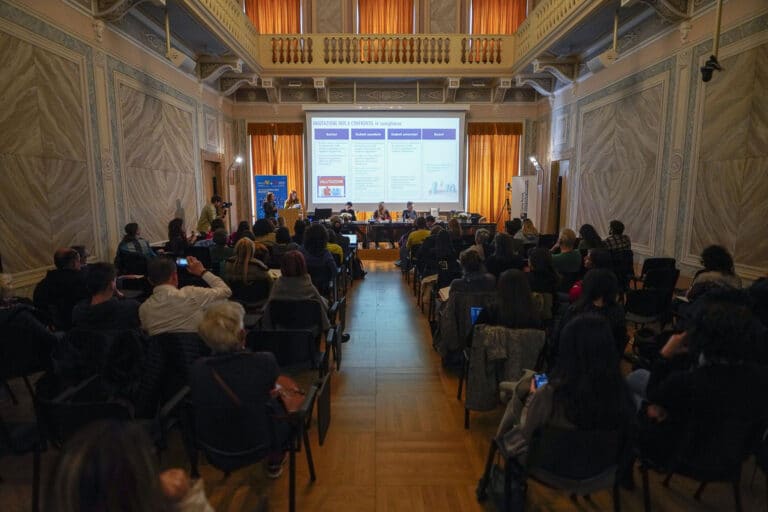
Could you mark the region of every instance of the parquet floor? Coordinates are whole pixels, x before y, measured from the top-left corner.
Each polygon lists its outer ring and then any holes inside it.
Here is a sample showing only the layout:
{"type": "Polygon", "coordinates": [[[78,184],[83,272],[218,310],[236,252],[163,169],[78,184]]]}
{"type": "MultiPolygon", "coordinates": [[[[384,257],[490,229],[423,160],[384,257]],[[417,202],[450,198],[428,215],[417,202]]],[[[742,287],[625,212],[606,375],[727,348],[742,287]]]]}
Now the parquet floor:
{"type": "MultiPolygon", "coordinates": [[[[489,441],[503,410],[473,415],[470,432],[463,429],[463,407],[456,399],[457,378],[445,371],[433,349],[426,319],[417,309],[414,297],[391,262],[366,262],[368,277],[349,290],[348,329],[352,340],[346,344],[342,369],[332,377],[332,423],[324,446],[318,447],[316,430],[310,433],[318,480],[310,485],[304,454],[297,455],[297,507],[301,511],[454,512],[493,510],[491,505],[480,506],[473,492],[482,471],[489,441]]],[[[228,478],[209,466],[201,467],[210,501],[218,512],[252,512],[260,495],[267,494],[271,510],[287,511],[288,471],[276,481],[266,479],[261,465],[233,472],[228,478]]],[[[733,511],[732,495],[727,485],[713,484],[705,492],[701,504],[692,499],[696,484],[681,477],[675,477],[669,490],[660,485],[661,477],[651,474],[653,511],[733,511]]],[[[13,457],[0,460],[0,474],[5,480],[0,486],[0,510],[7,512],[29,510],[30,457],[13,457]]],[[[527,511],[612,511],[609,492],[595,494],[590,502],[573,503],[566,495],[533,484],[529,490],[527,511]]],[[[745,465],[742,486],[745,511],[766,510],[764,476],[759,471],[751,486],[754,465],[752,461],[745,465]]],[[[188,466],[177,438],[163,460],[163,467],[188,466]]],[[[622,511],[642,511],[640,486],[633,492],[622,490],[622,511]]],[[[44,460],[44,472],[54,456],[49,451],[44,460]]],[[[20,396],[25,393],[18,382],[12,383],[20,396]]],[[[2,404],[3,410],[20,408],[2,404]]]]}

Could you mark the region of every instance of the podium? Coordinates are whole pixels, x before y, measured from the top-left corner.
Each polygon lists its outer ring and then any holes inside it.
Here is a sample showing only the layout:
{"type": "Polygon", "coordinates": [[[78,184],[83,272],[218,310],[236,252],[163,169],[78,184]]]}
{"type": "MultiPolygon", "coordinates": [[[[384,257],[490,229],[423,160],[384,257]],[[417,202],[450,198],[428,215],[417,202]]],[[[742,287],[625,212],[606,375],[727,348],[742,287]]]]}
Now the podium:
{"type": "Polygon", "coordinates": [[[297,219],[303,218],[303,209],[295,208],[284,208],[279,210],[278,215],[284,218],[286,227],[287,227],[292,237],[294,234],[294,225],[297,219]]]}

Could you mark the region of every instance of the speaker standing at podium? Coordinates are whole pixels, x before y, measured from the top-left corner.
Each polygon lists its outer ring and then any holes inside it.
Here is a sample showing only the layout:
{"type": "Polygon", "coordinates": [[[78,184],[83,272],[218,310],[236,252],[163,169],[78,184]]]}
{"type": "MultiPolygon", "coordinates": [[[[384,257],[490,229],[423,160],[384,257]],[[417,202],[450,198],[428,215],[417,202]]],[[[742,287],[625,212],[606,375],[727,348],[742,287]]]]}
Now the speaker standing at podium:
{"type": "Polygon", "coordinates": [[[262,209],[264,214],[264,218],[271,219],[276,218],[277,211],[277,207],[275,201],[274,194],[271,192],[269,192],[266,197],[264,202],[262,204],[262,209]]]}
{"type": "Polygon", "coordinates": [[[291,208],[295,208],[302,209],[302,206],[298,197],[297,192],[294,190],[290,192],[289,197],[285,200],[284,205],[284,209],[291,208]]]}

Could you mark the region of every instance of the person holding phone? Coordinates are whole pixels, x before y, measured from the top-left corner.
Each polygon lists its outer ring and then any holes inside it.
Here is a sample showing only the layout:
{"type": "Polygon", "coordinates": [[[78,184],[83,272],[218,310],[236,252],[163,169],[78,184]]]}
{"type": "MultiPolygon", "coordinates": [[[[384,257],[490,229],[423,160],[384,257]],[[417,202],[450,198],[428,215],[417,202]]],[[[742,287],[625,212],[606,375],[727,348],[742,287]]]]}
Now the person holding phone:
{"type": "Polygon", "coordinates": [[[148,261],[147,276],[154,288],[152,295],[139,307],[139,315],[142,329],[152,336],[168,332],[196,332],[207,307],[230,297],[232,292],[224,281],[206,269],[198,259],[192,256],[176,260],[162,257],[148,261]],[[180,262],[177,266],[183,266],[186,260],[186,272],[203,280],[209,287],[187,286],[180,288],[176,261],[180,262]]]}
{"type": "Polygon", "coordinates": [[[628,431],[634,422],[635,412],[628,387],[621,374],[619,360],[609,324],[603,317],[595,314],[584,314],[575,318],[563,330],[561,356],[548,375],[530,373],[528,378],[520,381],[508,405],[497,432],[508,452],[516,456],[524,464],[527,447],[537,429],[547,426],[569,429],[620,431],[628,431]]]}

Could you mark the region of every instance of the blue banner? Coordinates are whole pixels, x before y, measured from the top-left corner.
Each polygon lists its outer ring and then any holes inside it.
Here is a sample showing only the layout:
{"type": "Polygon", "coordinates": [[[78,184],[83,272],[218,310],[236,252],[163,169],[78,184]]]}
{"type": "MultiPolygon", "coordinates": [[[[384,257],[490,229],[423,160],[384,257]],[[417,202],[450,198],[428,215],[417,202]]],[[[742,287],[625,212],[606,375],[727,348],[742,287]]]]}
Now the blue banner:
{"type": "Polygon", "coordinates": [[[278,209],[282,209],[284,203],[288,195],[287,180],[287,176],[282,175],[254,175],[256,203],[256,218],[264,218],[264,213],[262,207],[268,193],[271,192],[275,195],[275,202],[278,209]]]}

